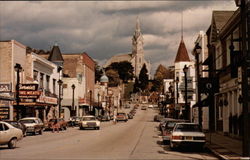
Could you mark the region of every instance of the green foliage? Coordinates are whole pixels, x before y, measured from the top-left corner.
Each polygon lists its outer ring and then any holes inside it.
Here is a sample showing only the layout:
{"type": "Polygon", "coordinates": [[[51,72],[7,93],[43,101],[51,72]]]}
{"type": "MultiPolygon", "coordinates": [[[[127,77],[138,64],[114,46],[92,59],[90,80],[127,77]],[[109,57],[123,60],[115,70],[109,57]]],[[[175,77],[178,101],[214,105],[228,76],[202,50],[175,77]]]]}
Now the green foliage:
{"type": "Polygon", "coordinates": [[[137,77],[135,80],[135,81],[133,89],[133,93],[135,93],[139,92],[140,85],[137,77]]]}
{"type": "Polygon", "coordinates": [[[143,92],[148,86],[148,82],[149,80],[148,76],[148,72],[145,64],[144,64],[140,72],[139,77],[139,86],[143,92]]]}
{"type": "Polygon", "coordinates": [[[108,86],[111,87],[115,87],[119,85],[120,81],[119,76],[117,72],[118,71],[112,70],[114,69],[110,69],[106,71],[106,75],[107,75],[109,79],[109,83],[108,86]]]}
{"type": "Polygon", "coordinates": [[[97,62],[95,62],[95,82],[100,81],[100,79],[103,73],[100,66],[99,66],[97,62]]]}
{"type": "Polygon", "coordinates": [[[133,67],[131,63],[127,61],[124,61],[120,62],[115,62],[111,64],[107,67],[107,70],[111,69],[117,71],[118,74],[121,81],[122,79],[123,83],[127,83],[129,81],[127,80],[132,80],[134,76],[133,73],[134,68],[133,67]]]}

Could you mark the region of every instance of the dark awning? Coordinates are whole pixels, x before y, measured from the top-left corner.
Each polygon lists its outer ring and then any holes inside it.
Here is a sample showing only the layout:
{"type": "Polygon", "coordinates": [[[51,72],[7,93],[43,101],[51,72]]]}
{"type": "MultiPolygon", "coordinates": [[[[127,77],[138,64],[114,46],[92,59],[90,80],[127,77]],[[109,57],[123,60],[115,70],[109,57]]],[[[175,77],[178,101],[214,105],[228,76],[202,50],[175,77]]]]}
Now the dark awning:
{"type": "MultiPolygon", "coordinates": [[[[206,98],[204,99],[200,102],[200,106],[203,107],[209,107],[209,100],[210,99],[206,98]]],[[[198,102],[194,104],[193,107],[193,108],[198,107],[198,102]]]]}

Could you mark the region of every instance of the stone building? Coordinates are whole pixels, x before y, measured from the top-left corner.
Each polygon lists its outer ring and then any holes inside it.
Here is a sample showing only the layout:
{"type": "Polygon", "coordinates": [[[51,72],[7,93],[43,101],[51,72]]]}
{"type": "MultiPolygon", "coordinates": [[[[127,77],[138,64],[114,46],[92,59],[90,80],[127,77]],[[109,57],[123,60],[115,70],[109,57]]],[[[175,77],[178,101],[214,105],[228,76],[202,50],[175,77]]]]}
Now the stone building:
{"type": "Polygon", "coordinates": [[[143,66],[143,64],[145,64],[147,68],[149,77],[150,79],[150,74],[151,66],[150,62],[146,61],[144,57],[144,51],[143,47],[144,43],[143,37],[141,31],[140,24],[138,16],[137,19],[136,26],[134,34],[132,38],[132,51],[131,53],[123,54],[118,54],[110,58],[103,67],[105,68],[109,66],[111,64],[115,62],[119,62],[126,61],[130,62],[134,68],[134,75],[139,78],[139,74],[143,66]]]}

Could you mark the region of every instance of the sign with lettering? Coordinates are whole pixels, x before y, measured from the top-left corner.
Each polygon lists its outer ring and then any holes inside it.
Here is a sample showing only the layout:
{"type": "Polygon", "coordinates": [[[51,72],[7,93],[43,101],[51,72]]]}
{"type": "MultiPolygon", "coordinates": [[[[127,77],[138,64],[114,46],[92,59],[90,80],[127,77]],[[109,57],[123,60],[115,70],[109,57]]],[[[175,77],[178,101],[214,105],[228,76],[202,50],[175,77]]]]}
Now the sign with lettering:
{"type": "Polygon", "coordinates": [[[9,107],[0,107],[0,117],[2,120],[6,120],[9,119],[9,115],[10,111],[9,107]]]}
{"type": "Polygon", "coordinates": [[[19,91],[37,91],[38,89],[38,84],[20,84],[19,89],[19,91]]]}
{"type": "Polygon", "coordinates": [[[41,91],[19,91],[19,97],[21,98],[25,98],[36,99],[41,95],[41,91]]]}
{"type": "Polygon", "coordinates": [[[57,102],[57,98],[45,96],[40,96],[37,100],[37,102],[45,103],[50,104],[55,104],[56,106],[57,102]]]}
{"type": "Polygon", "coordinates": [[[3,92],[1,93],[6,92],[11,92],[11,90],[12,88],[10,83],[0,83],[0,93],[3,92]]]}

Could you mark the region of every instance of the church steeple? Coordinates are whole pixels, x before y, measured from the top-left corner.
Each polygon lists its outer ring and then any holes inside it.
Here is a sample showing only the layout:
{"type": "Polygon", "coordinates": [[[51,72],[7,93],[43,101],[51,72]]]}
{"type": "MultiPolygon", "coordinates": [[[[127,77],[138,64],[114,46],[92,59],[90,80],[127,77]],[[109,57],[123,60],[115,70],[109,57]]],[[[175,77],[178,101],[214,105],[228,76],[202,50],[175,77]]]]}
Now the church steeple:
{"type": "Polygon", "coordinates": [[[63,65],[64,60],[61,53],[60,49],[57,43],[55,43],[55,44],[50,52],[50,54],[48,58],[48,60],[56,64],[57,64],[57,65],[62,67],[63,65]]]}
{"type": "Polygon", "coordinates": [[[137,15],[136,24],[136,25],[134,33],[132,40],[132,47],[133,45],[132,53],[135,54],[139,51],[137,50],[143,50],[143,39],[141,31],[139,18],[137,15]]]}
{"type": "Polygon", "coordinates": [[[179,46],[175,60],[175,63],[180,62],[190,62],[190,60],[185,44],[183,38],[183,13],[181,13],[181,41],[179,45],[179,46]]]}

